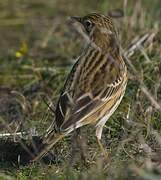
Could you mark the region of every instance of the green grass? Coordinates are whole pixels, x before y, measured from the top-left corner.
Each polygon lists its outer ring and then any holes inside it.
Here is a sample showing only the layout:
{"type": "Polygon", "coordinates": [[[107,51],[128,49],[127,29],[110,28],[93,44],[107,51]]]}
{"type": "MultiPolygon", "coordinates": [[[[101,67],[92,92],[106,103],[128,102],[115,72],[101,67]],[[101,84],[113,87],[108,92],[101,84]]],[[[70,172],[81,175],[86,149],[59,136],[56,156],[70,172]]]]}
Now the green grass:
{"type": "MultiPolygon", "coordinates": [[[[15,97],[22,107],[23,126],[20,130],[36,127],[39,133],[43,133],[53,120],[51,113],[46,117],[47,108],[42,99],[42,95],[46,97],[47,101],[55,104],[66,77],[69,72],[74,61],[82,49],[84,42],[82,38],[68,22],[68,17],[74,15],[83,15],[90,12],[101,12],[106,14],[109,10],[118,8],[123,10],[124,8],[126,13],[124,18],[115,19],[116,24],[120,34],[120,40],[123,48],[127,49],[134,39],[139,37],[147,32],[155,34],[154,39],[143,45],[144,51],[151,61],[147,61],[144,55],[138,48],[130,58],[131,63],[132,62],[149,91],[156,99],[159,102],[161,98],[161,89],[160,85],[161,67],[160,61],[161,57],[160,48],[161,37],[160,24],[160,15],[161,2],[158,0],[127,1],[127,6],[124,6],[122,1],[117,2],[104,0],[100,1],[92,0],[84,1],[72,0],[45,0],[15,0],[13,1],[5,0],[0,2],[0,39],[1,43],[0,50],[0,101],[7,92],[1,89],[5,88],[16,91],[19,95],[15,97]]],[[[21,180],[32,179],[67,179],[71,180],[80,179],[140,179],[154,180],[161,179],[161,160],[160,156],[161,148],[161,114],[151,103],[142,91],[134,73],[128,65],[129,75],[129,80],[126,93],[121,104],[118,109],[106,124],[103,133],[103,142],[109,153],[109,161],[105,162],[98,147],[96,142],[94,128],[90,126],[82,128],[84,137],[87,138],[86,143],[86,152],[87,158],[90,163],[86,166],[81,162],[80,153],[76,151],[76,156],[73,155],[72,147],[73,141],[70,135],[58,144],[57,160],[55,164],[49,165],[31,164],[24,166],[7,166],[5,162],[0,162],[0,179],[17,179],[21,180]]]]}

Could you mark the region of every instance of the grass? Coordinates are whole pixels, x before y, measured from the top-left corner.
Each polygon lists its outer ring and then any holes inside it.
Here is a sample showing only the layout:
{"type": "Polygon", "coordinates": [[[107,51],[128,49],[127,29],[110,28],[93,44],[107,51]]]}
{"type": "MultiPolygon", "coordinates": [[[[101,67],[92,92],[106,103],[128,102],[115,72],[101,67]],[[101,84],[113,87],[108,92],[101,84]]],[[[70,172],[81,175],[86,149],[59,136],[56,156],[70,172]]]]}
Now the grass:
{"type": "MultiPolygon", "coordinates": [[[[78,56],[84,43],[81,36],[77,32],[69,23],[67,17],[74,15],[82,15],[91,12],[101,12],[106,14],[109,10],[118,8],[125,11],[125,17],[114,19],[119,30],[121,43],[124,49],[128,49],[129,45],[135,40],[139,38],[146,33],[153,33],[154,37],[144,44],[142,48],[136,49],[133,55],[129,58],[138,73],[137,76],[128,64],[129,80],[127,90],[122,102],[118,109],[106,124],[103,133],[103,142],[109,153],[109,162],[105,162],[96,143],[94,128],[89,126],[82,128],[83,134],[86,139],[86,155],[90,163],[86,166],[82,164],[79,151],[78,149],[74,154],[72,149],[73,145],[72,135],[66,138],[58,144],[57,158],[55,164],[50,165],[32,164],[24,166],[8,166],[4,161],[0,163],[0,179],[18,179],[23,180],[31,178],[34,179],[97,179],[141,179],[154,180],[161,179],[161,160],[160,156],[161,150],[161,117],[160,110],[156,109],[149,99],[142,90],[137,77],[138,76],[158,103],[160,102],[161,94],[160,80],[161,72],[161,66],[160,61],[161,57],[160,48],[161,36],[160,25],[160,12],[161,2],[158,0],[127,1],[127,4],[122,1],[117,2],[104,0],[100,1],[92,0],[85,1],[45,0],[27,0],[15,0],[13,1],[5,0],[0,2],[0,38],[1,42],[0,51],[0,109],[6,108],[6,111],[0,111],[0,116],[7,122],[12,122],[11,129],[15,129],[14,123],[22,124],[19,130],[27,130],[34,127],[42,134],[53,120],[52,113],[47,114],[47,108],[42,98],[44,95],[48,102],[55,104],[66,77],[70,70],[75,58],[78,56]],[[17,109],[12,109],[11,102],[17,103],[17,109]],[[14,94],[7,93],[15,90],[14,94]]],[[[4,132],[4,127],[0,125],[1,131],[4,132]]]]}

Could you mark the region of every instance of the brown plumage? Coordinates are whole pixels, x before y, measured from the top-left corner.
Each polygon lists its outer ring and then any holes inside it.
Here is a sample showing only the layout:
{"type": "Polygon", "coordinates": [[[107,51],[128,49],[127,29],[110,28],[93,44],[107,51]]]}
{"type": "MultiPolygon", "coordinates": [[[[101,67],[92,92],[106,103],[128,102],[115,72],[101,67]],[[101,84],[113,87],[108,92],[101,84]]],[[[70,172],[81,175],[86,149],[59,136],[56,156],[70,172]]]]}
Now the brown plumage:
{"type": "Polygon", "coordinates": [[[116,109],[120,103],[125,91],[127,82],[127,72],[125,64],[121,55],[120,50],[117,34],[117,32],[110,17],[95,13],[93,13],[83,17],[73,17],[72,19],[79,22],[83,27],[89,37],[90,41],[88,45],[77,60],[68,76],[61,94],[57,104],[56,113],[55,111],[56,134],[54,131],[55,127],[51,126],[48,135],[44,139],[43,143],[44,147],[39,154],[35,157],[34,161],[35,161],[41,158],[52,148],[55,143],[75,129],[88,124],[95,124],[96,128],[96,137],[100,140],[101,138],[103,126],[116,109]]]}

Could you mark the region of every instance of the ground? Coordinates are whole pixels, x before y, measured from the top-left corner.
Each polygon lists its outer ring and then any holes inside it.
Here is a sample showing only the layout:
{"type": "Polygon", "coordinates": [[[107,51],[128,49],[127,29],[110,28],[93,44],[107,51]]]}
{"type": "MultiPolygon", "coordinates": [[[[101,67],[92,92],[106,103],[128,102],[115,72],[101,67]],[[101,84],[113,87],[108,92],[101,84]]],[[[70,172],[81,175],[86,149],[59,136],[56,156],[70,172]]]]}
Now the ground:
{"type": "Polygon", "coordinates": [[[12,0],[14,1],[4,0],[0,2],[0,102],[0,117],[1,121],[0,128],[2,132],[14,131],[16,126],[18,131],[27,131],[32,128],[37,130],[39,134],[43,134],[54,118],[52,112],[48,108],[45,102],[55,105],[64,81],[72,66],[82,49],[85,43],[85,41],[75,27],[70,24],[69,17],[74,15],[84,15],[91,12],[98,12],[107,14],[115,9],[118,12],[124,11],[124,17],[114,18],[115,23],[119,32],[120,43],[126,55],[126,63],[128,68],[129,78],[126,92],[122,102],[117,110],[107,123],[103,133],[103,143],[109,154],[109,160],[105,161],[96,142],[94,127],[90,126],[82,128],[86,157],[88,161],[86,165],[81,161],[79,149],[75,148],[73,135],[66,138],[59,143],[55,152],[56,156],[55,163],[49,165],[35,164],[21,165],[7,164],[5,160],[0,163],[0,179],[18,179],[22,180],[31,178],[36,179],[115,179],[138,179],[157,180],[161,179],[161,160],[160,156],[161,148],[161,108],[160,104],[161,94],[160,80],[161,72],[161,44],[161,32],[160,28],[161,8],[161,4],[160,0],[115,1],[103,0],[84,0],[80,1],[76,0],[12,0]],[[129,54],[129,48],[134,44],[147,35],[146,41],[137,46],[133,46],[134,50],[133,54],[129,54]],[[6,131],[5,124],[9,125],[6,131]]]}

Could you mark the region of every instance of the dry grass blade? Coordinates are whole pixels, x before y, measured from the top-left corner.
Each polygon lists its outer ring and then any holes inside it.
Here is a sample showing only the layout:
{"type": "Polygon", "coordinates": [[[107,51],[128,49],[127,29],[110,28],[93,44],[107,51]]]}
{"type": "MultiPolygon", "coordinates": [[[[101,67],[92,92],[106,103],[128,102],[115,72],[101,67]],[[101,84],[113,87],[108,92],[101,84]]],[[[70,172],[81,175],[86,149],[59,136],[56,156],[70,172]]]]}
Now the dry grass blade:
{"type": "Polygon", "coordinates": [[[128,58],[133,55],[136,50],[146,41],[152,36],[150,35],[152,34],[148,33],[144,35],[135,42],[131,44],[129,48],[124,52],[124,56],[128,57],[128,58]]]}
{"type": "Polygon", "coordinates": [[[28,130],[30,131],[25,131],[13,133],[0,133],[0,138],[4,138],[2,139],[6,138],[10,138],[9,137],[13,138],[15,136],[16,139],[22,138],[25,139],[31,139],[31,137],[39,136],[37,131],[34,129],[36,128],[32,129],[28,130]]]}
{"type": "MultiPolygon", "coordinates": [[[[154,96],[151,94],[146,86],[142,81],[140,77],[141,77],[140,73],[137,71],[135,67],[129,59],[130,56],[132,56],[132,54],[127,55],[129,52],[129,50],[127,51],[128,53],[124,52],[122,48],[122,54],[123,52],[126,61],[131,69],[133,74],[134,74],[136,78],[139,83],[141,91],[143,92],[155,108],[161,112],[161,107],[160,103],[158,103],[154,96]]],[[[136,46],[136,44],[135,43],[132,47],[133,52],[138,46],[139,44],[140,46],[142,41],[142,44],[145,40],[146,38],[147,40],[147,34],[145,37],[144,35],[142,39],[141,37],[141,41],[138,41],[136,46]]]]}

